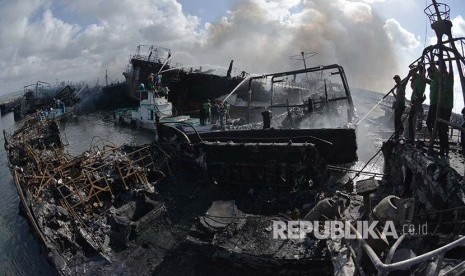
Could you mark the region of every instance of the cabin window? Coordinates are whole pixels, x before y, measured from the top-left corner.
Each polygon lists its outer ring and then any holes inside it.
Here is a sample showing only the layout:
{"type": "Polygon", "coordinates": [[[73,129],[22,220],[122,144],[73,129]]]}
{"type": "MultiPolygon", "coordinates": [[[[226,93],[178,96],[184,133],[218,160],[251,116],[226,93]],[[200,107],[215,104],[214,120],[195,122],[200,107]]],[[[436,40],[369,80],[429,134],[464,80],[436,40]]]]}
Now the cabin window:
{"type": "Polygon", "coordinates": [[[154,120],[154,110],[149,110],[149,120],[154,120]]]}

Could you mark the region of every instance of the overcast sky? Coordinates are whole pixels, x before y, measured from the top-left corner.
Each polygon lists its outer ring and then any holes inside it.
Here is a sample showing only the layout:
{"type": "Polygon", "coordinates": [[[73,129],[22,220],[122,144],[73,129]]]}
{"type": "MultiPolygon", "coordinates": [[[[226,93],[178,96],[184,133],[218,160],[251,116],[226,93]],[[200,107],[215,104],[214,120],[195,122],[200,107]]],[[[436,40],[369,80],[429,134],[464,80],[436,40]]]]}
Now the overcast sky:
{"type": "MultiPolygon", "coordinates": [[[[40,80],[54,83],[58,81],[84,81],[103,84],[106,69],[111,81],[123,80],[122,73],[138,44],[155,45],[171,48],[174,60],[186,64],[209,64],[227,67],[231,59],[235,59],[235,67],[253,73],[273,72],[299,68],[303,65],[289,59],[289,55],[313,51],[319,54],[308,61],[310,66],[338,63],[345,68],[350,85],[385,92],[393,86],[393,74],[406,75],[407,65],[421,55],[424,46],[431,43],[433,34],[423,10],[432,0],[213,0],[54,0],[0,0],[0,94],[21,90],[23,86],[40,80]]],[[[465,35],[465,21],[461,14],[465,11],[465,0],[443,0],[451,6],[454,35],[465,35]]]]}

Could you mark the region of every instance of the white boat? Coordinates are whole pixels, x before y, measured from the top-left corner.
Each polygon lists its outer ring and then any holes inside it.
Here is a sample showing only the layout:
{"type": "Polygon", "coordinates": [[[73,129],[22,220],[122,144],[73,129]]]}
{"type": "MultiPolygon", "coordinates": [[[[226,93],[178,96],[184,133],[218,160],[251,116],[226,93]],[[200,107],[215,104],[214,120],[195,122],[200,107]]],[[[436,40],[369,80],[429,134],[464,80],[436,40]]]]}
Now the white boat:
{"type": "Polygon", "coordinates": [[[117,122],[121,124],[129,124],[134,127],[155,131],[157,122],[160,123],[173,123],[188,124],[194,126],[194,127],[199,125],[199,119],[185,115],[179,116],[173,116],[173,111],[172,103],[168,101],[166,97],[159,96],[157,92],[152,90],[139,90],[140,98],[139,107],[136,109],[125,109],[117,110],[114,117],[117,122]],[[146,98],[142,99],[144,93],[148,94],[146,98]]]}

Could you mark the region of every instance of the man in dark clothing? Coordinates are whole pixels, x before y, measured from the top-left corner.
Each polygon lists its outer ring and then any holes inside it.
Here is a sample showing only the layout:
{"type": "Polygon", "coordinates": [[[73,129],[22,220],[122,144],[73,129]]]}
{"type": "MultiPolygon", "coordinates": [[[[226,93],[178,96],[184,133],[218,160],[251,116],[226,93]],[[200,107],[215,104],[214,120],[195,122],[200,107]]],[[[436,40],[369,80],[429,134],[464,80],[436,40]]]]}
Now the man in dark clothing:
{"type": "Polygon", "coordinates": [[[200,109],[200,125],[205,126],[210,116],[211,110],[211,106],[210,101],[208,98],[207,101],[204,103],[202,105],[200,109]]]}
{"type": "Polygon", "coordinates": [[[404,130],[401,119],[405,109],[405,93],[406,85],[408,81],[408,76],[403,82],[401,79],[399,75],[395,75],[393,79],[395,80],[396,84],[396,91],[394,94],[396,100],[393,107],[395,111],[395,117],[394,121],[395,131],[394,137],[397,138],[402,134],[404,130]]]}
{"type": "Polygon", "coordinates": [[[219,106],[217,101],[214,101],[212,106],[211,109],[211,122],[212,124],[216,124],[218,122],[219,118],[219,112],[220,114],[219,106]]]}
{"type": "MultiPolygon", "coordinates": [[[[425,99],[424,92],[425,92],[426,84],[425,70],[423,66],[418,66],[418,72],[414,74],[411,81],[412,87],[411,105],[408,122],[409,124],[408,133],[409,131],[409,141],[414,143],[415,135],[415,126],[418,116],[419,118],[419,124],[423,123],[422,122],[423,114],[423,108],[422,104],[425,99]]],[[[419,128],[421,129],[421,124],[419,128]]]]}
{"type": "Polygon", "coordinates": [[[437,91],[439,87],[440,83],[440,80],[441,76],[439,71],[433,63],[428,69],[428,77],[430,78],[429,82],[430,86],[430,92],[429,96],[430,100],[430,106],[428,112],[426,123],[429,132],[431,133],[433,129],[436,114],[437,108],[437,91]]]}
{"type": "Polygon", "coordinates": [[[272,114],[271,110],[266,110],[260,113],[263,117],[263,129],[269,129],[271,126],[271,122],[272,114]]]}
{"type": "MultiPolygon", "coordinates": [[[[449,122],[452,112],[454,100],[453,96],[454,96],[453,88],[454,84],[454,77],[452,63],[452,59],[449,62],[449,73],[447,70],[445,63],[440,66],[441,74],[444,80],[443,85],[441,92],[440,100],[438,103],[439,113],[438,117],[448,122],[449,122]]],[[[439,123],[437,127],[440,144],[440,151],[442,155],[448,156],[449,150],[449,143],[448,138],[449,126],[444,123],[439,123]]]]}

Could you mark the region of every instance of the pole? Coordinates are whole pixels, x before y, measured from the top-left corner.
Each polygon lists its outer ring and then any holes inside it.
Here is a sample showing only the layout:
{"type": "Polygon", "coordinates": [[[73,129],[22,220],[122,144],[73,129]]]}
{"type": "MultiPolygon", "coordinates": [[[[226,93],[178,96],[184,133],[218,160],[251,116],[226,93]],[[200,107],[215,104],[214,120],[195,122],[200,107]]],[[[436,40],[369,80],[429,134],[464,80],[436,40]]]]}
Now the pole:
{"type": "MultiPolygon", "coordinates": [[[[445,63],[443,55],[444,54],[442,46],[443,42],[442,37],[443,33],[436,32],[437,36],[437,44],[439,47],[439,68],[438,68],[440,76],[440,84],[438,88],[437,94],[437,99],[436,108],[437,106],[433,128],[432,136],[430,140],[429,151],[430,153],[433,152],[434,142],[436,137],[437,129],[437,120],[439,116],[440,110],[440,104],[442,99],[441,95],[443,91],[444,87],[444,77],[441,72],[442,66],[445,66],[445,63]]],[[[436,11],[437,17],[437,22],[442,21],[440,14],[439,8],[437,3],[436,0],[432,0],[436,11]]],[[[434,63],[434,58],[432,60],[434,63]]],[[[430,103],[431,107],[432,103],[430,103]]]]}
{"type": "MultiPolygon", "coordinates": [[[[303,51],[301,53],[304,66],[305,69],[307,69],[306,65],[305,54],[303,51]]],[[[306,71],[306,77],[308,80],[308,74],[306,71]]]]}

